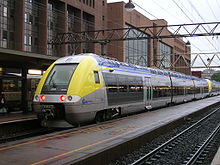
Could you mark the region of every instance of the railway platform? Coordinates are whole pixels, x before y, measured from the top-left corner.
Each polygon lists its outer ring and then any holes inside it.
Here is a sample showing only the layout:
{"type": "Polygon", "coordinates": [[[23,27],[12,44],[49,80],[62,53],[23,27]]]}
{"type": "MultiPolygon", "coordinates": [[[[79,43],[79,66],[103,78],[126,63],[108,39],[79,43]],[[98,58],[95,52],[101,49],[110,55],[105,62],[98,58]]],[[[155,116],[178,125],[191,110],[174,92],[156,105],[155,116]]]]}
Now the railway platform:
{"type": "Polygon", "coordinates": [[[220,165],[220,146],[211,164],[212,165],[220,165]]]}
{"type": "Polygon", "coordinates": [[[91,164],[102,165],[107,163],[114,158],[128,151],[131,146],[138,146],[140,142],[146,140],[146,137],[150,138],[152,131],[155,135],[155,131],[165,125],[172,125],[177,121],[182,119],[187,116],[202,110],[206,110],[207,107],[211,107],[214,105],[220,104],[220,96],[217,96],[196,101],[170,107],[164,108],[119,119],[95,125],[89,125],[85,127],[71,129],[38,137],[30,138],[2,144],[0,144],[0,153],[1,157],[0,162],[1,165],[14,164],[23,164],[21,165],[30,164],[34,165],[49,164],[73,164],[82,165],[91,164]]]}
{"type": "Polygon", "coordinates": [[[3,124],[11,123],[21,121],[28,120],[32,120],[37,119],[37,117],[35,113],[34,112],[22,113],[22,111],[18,111],[20,112],[13,112],[9,114],[5,113],[6,114],[0,114],[0,125],[3,124]]]}

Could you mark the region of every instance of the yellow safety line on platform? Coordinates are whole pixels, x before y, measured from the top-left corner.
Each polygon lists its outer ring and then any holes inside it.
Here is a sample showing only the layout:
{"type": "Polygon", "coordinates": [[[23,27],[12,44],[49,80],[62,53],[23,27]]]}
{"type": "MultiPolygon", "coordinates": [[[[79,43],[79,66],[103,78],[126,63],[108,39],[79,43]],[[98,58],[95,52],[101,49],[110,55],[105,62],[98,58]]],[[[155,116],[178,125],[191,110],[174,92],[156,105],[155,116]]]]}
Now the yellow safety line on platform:
{"type": "Polygon", "coordinates": [[[75,130],[71,132],[66,133],[54,136],[49,137],[36,140],[31,141],[18,144],[14,145],[1,148],[0,147],[0,151],[6,150],[22,146],[35,143],[44,141],[57,138],[72,134],[77,133],[85,133],[90,131],[92,132],[100,130],[104,128],[104,129],[109,128],[113,126],[113,124],[106,124],[104,125],[100,125],[93,128],[89,127],[91,128],[79,129],[81,130],[75,130]]]}
{"type": "Polygon", "coordinates": [[[91,144],[86,146],[84,146],[80,148],[69,151],[55,156],[41,161],[31,164],[32,165],[37,165],[42,164],[51,160],[53,160],[59,158],[63,156],[65,156],[72,153],[85,149],[95,146],[102,143],[106,143],[105,142],[113,140],[121,136],[128,134],[132,132],[137,131],[146,127],[148,126],[143,126],[131,131],[129,131],[125,133],[119,134],[121,135],[114,136],[110,138],[100,141],[96,143],[91,144]]]}

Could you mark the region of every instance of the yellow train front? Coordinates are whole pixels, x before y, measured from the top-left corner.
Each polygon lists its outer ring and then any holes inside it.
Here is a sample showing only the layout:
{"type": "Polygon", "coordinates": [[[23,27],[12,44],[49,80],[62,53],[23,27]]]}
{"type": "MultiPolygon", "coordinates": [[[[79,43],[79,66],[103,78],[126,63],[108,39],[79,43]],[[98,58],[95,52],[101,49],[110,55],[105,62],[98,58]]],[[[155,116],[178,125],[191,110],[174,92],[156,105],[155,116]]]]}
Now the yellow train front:
{"type": "Polygon", "coordinates": [[[66,127],[89,121],[94,120],[97,111],[101,110],[105,106],[106,100],[104,99],[105,91],[102,77],[97,63],[92,56],[87,56],[80,55],[76,56],[71,56],[62,58],[53,63],[47,70],[44,74],[38,86],[35,94],[33,103],[34,111],[38,113],[38,118],[40,119],[43,126],[62,127],[66,127]]]}

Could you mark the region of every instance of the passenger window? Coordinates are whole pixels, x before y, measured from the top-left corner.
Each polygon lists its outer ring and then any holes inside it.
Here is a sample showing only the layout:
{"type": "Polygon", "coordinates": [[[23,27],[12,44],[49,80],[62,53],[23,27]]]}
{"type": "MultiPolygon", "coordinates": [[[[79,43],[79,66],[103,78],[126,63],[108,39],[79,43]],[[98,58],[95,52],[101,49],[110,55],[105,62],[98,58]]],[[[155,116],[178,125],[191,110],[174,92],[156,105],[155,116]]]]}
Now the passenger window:
{"type": "Polygon", "coordinates": [[[99,76],[98,71],[94,71],[95,82],[96,84],[100,84],[100,80],[99,76]]]}

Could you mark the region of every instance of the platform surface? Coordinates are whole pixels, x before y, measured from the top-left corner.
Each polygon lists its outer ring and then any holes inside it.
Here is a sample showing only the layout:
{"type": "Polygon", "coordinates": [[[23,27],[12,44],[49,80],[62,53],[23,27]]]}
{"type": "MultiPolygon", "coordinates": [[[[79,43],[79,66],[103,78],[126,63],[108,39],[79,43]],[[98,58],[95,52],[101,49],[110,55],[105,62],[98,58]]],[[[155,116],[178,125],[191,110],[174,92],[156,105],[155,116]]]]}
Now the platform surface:
{"type": "Polygon", "coordinates": [[[0,145],[0,165],[17,164],[23,165],[30,164],[34,165],[43,164],[62,164],[83,158],[93,154],[96,152],[105,150],[105,149],[123,142],[147,132],[149,132],[157,128],[190,114],[203,108],[216,103],[220,101],[220,95],[215,97],[208,98],[175,106],[174,106],[135,115],[120,119],[113,122],[102,123],[97,125],[91,125],[84,128],[78,128],[33,138],[26,139],[13,142],[5,143],[0,145]]]}
{"type": "Polygon", "coordinates": [[[220,146],[211,164],[212,165],[220,165],[220,146]]]}
{"type": "Polygon", "coordinates": [[[26,113],[22,113],[22,111],[18,111],[20,112],[13,112],[8,114],[6,113],[2,114],[4,113],[0,113],[0,125],[2,124],[16,122],[26,120],[30,120],[37,119],[37,115],[36,114],[32,112],[26,113]]]}

